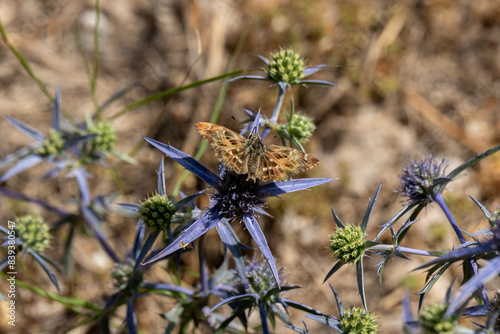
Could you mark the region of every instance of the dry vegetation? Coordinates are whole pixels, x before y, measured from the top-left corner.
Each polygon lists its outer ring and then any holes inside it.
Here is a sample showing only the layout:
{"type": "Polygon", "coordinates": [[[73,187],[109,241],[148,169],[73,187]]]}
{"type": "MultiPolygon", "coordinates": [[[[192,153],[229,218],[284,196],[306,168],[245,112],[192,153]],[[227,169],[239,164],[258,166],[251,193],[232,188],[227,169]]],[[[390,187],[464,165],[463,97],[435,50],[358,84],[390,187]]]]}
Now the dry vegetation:
{"type": "MultiPolygon", "coordinates": [[[[382,189],[369,228],[370,235],[402,207],[397,194],[400,170],[408,158],[431,154],[449,159],[451,168],[500,142],[500,2],[495,0],[463,1],[331,1],[278,1],[123,0],[103,1],[100,32],[98,94],[100,102],[136,79],[141,84],[109,108],[104,118],[149,95],[226,72],[239,42],[244,44],[235,69],[258,69],[261,65],[255,54],[267,56],[281,47],[293,47],[311,63],[330,66],[313,77],[338,83],[337,89],[318,86],[293,88],[298,109],[314,118],[318,130],[305,148],[322,161],[308,176],[337,178],[334,182],[305,193],[291,194],[269,201],[269,210],[275,219],[260,219],[272,250],[288,274],[288,282],[304,287],[287,296],[332,314],[337,312],[332,294],[322,280],[335,261],[326,251],[328,236],[334,226],[329,207],[333,206],[343,221],[358,223],[374,190],[382,182],[382,189]]],[[[87,58],[93,56],[94,1],[46,0],[1,0],[0,17],[7,30],[10,42],[22,53],[52,93],[61,84],[64,109],[79,121],[94,110],[89,85],[75,37],[75,23],[79,30],[87,58]]],[[[125,184],[118,186],[102,168],[91,169],[93,195],[118,193],[117,202],[137,203],[155,190],[160,152],[144,144],[139,135],[146,135],[194,154],[201,140],[194,123],[209,120],[222,83],[215,82],[133,110],[112,122],[119,131],[118,149],[127,154],[137,142],[142,145],[136,155],[138,166],[112,161],[125,184]]],[[[51,104],[2,41],[0,45],[0,111],[47,132],[51,124],[51,104]]],[[[382,288],[376,280],[374,267],[377,257],[365,261],[369,309],[379,313],[382,333],[400,333],[400,302],[403,290],[419,291],[425,274],[410,271],[425,259],[398,260],[387,267],[382,288]]],[[[499,204],[500,160],[498,153],[467,172],[459,181],[451,183],[447,199],[456,215],[460,227],[474,233],[487,222],[466,196],[470,193],[490,209],[499,204]]],[[[63,296],[76,296],[101,304],[113,289],[108,283],[110,262],[93,238],[80,236],[74,251],[77,264],[73,275],[60,278],[63,296]]],[[[62,306],[26,291],[20,291],[18,298],[23,305],[17,333],[59,333],[78,320],[62,306]]],[[[256,81],[240,81],[230,84],[218,123],[236,130],[245,116],[241,108],[258,109],[269,115],[275,102],[276,90],[256,81]]],[[[12,178],[2,185],[48,200],[51,204],[72,208],[68,200],[76,191],[76,186],[62,176],[52,180],[39,180],[46,167],[41,165],[12,178]]],[[[442,213],[432,207],[411,231],[410,245],[435,250],[458,245],[442,213]]],[[[167,298],[144,300],[138,304],[140,328],[147,333],[160,333],[165,323],[157,315],[173,306],[167,298]]],[[[124,252],[134,233],[135,221],[112,214],[106,231],[118,252],[124,252]]],[[[346,305],[360,305],[353,266],[344,268],[330,279],[346,305]]],[[[15,130],[5,119],[0,119],[0,158],[29,143],[29,139],[15,130]]],[[[55,218],[38,208],[0,196],[0,215],[3,222],[30,210],[44,214],[49,222],[55,218]]],[[[212,269],[221,262],[221,245],[217,235],[210,234],[208,241],[212,269]]],[[[183,170],[169,160],[167,166],[168,190],[172,188],[183,170]]],[[[27,261],[36,283],[55,292],[36,266],[27,261]]],[[[189,176],[182,190],[189,194],[205,186],[195,178],[189,176]]],[[[169,280],[168,274],[157,268],[148,275],[150,281],[169,280]]],[[[62,236],[55,236],[50,256],[60,258],[62,236]]],[[[442,300],[448,277],[429,299],[442,300]]],[[[216,160],[208,150],[201,161],[216,169],[216,160]]],[[[250,243],[249,235],[234,223],[243,242],[250,243]]],[[[308,321],[313,333],[328,332],[325,328],[308,321]]],[[[195,257],[185,256],[185,265],[196,269],[195,257]]],[[[195,284],[196,278],[186,273],[183,285],[195,284]]],[[[292,314],[297,326],[303,318],[300,311],[292,314]]],[[[74,333],[97,333],[88,327],[74,333]]],[[[275,333],[288,332],[278,323],[275,333]]],[[[7,330],[6,321],[1,320],[0,331],[7,330]]],[[[21,276],[30,283],[29,275],[21,276]]]]}

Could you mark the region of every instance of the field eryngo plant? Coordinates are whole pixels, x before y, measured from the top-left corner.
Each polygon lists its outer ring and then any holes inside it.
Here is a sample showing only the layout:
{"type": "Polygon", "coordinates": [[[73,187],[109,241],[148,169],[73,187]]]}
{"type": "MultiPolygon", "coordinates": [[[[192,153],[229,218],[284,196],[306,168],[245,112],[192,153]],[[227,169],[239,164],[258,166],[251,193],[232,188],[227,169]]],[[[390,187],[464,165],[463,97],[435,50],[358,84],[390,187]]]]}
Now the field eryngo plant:
{"type": "MultiPolygon", "coordinates": [[[[168,311],[147,310],[164,320],[164,333],[208,333],[289,332],[310,333],[308,323],[321,323],[325,332],[354,333],[383,333],[376,310],[369,309],[365,268],[367,256],[378,259],[377,274],[381,285],[385,266],[392,261],[405,261],[417,256],[429,258],[425,264],[415,268],[427,270],[426,282],[419,293],[418,314],[414,317],[408,296],[400,297],[404,308],[402,333],[494,333],[500,331],[500,293],[485,288],[489,282],[500,275],[500,211],[490,210],[474,197],[469,198],[485,216],[484,229],[474,233],[460,229],[462,218],[454,214],[443,194],[456,178],[468,168],[499,151],[500,146],[493,147],[447,172],[453,166],[447,161],[430,155],[408,161],[401,171],[399,195],[405,207],[388,221],[372,221],[382,184],[378,186],[368,203],[361,203],[365,213],[360,223],[343,223],[333,206],[331,210],[334,228],[322,241],[332,256],[331,269],[324,273],[324,282],[328,281],[332,294],[327,296],[338,309],[336,317],[331,310],[320,310],[299,300],[287,298],[288,291],[302,289],[288,279],[294,272],[279,267],[275,249],[260,222],[264,216],[274,219],[266,210],[268,198],[278,197],[286,202],[289,193],[303,194],[312,187],[321,187],[334,180],[335,174],[320,178],[294,177],[318,163],[308,165],[303,145],[313,138],[317,125],[305,110],[296,112],[293,88],[298,85],[336,87],[332,82],[307,79],[326,65],[309,66],[299,53],[287,48],[271,54],[269,58],[258,56],[265,64],[262,75],[241,75],[242,71],[229,73],[148,97],[131,105],[116,116],[127,117],[126,112],[160,98],[216,80],[224,80],[223,84],[237,85],[241,79],[266,81],[277,93],[273,110],[245,111],[250,118],[238,130],[245,137],[236,141],[222,130],[216,134],[215,149],[220,164],[216,173],[198,161],[203,149],[195,156],[146,135],[142,139],[167,156],[159,159],[155,189],[150,189],[148,196],[131,203],[115,203],[113,195],[96,194],[89,181],[97,169],[113,172],[112,156],[141,169],[132,157],[118,151],[115,147],[120,135],[110,119],[103,119],[103,110],[133,86],[117,93],[80,122],[63,112],[61,88],[57,86],[52,105],[52,127],[45,134],[26,123],[7,116],[7,122],[35,141],[3,158],[0,165],[6,169],[1,178],[0,194],[16,201],[34,204],[53,219],[46,222],[42,215],[27,212],[19,217],[10,217],[8,224],[0,226],[5,254],[0,263],[6,280],[11,272],[29,270],[29,265],[21,267],[20,263],[32,258],[42,269],[58,292],[67,291],[63,277],[74,274],[76,257],[85,255],[74,249],[75,236],[80,234],[95,238],[109,259],[109,274],[102,284],[111,287],[112,292],[101,300],[84,300],[79,293],[63,297],[49,292],[49,286],[37,287],[39,277],[33,277],[34,281],[16,281],[19,287],[61,304],[79,315],[78,320],[67,326],[66,331],[89,324],[98,325],[103,333],[110,333],[114,328],[131,333],[140,333],[141,299],[162,297],[171,305],[168,311]],[[58,206],[43,198],[30,197],[8,180],[43,163],[51,167],[41,182],[63,175],[77,190],[74,197],[58,206]],[[421,222],[419,213],[437,205],[456,236],[456,242],[443,251],[431,251],[404,246],[414,226],[421,222]],[[334,289],[341,267],[355,265],[360,306],[344,306],[341,300],[342,291],[334,289]],[[197,192],[185,194],[180,191],[184,178],[172,192],[166,186],[169,173],[165,163],[169,158],[196,177],[199,187],[197,192]],[[134,240],[118,242],[107,236],[110,212],[136,218],[134,240]],[[425,300],[449,268],[462,267],[463,281],[450,285],[444,301],[430,303],[425,300]],[[214,229],[218,232],[217,246],[223,251],[223,259],[218,269],[210,271],[207,262],[207,234],[214,229]],[[61,260],[45,254],[56,236],[64,240],[61,260]],[[261,140],[271,136],[280,137],[282,147],[264,145],[261,140]],[[194,275],[183,262],[188,255],[196,258],[197,269],[194,275]],[[264,182],[256,176],[274,169],[280,177],[264,182]],[[293,323],[291,310],[306,314],[302,324],[293,323]],[[248,232],[255,248],[243,244],[239,239],[248,232]],[[381,227],[375,237],[367,234],[368,224],[381,227]],[[196,278],[188,287],[182,278],[189,274],[196,278]],[[467,317],[475,320],[466,326],[460,320],[467,317]],[[245,227],[241,234],[234,230],[239,223],[245,227]],[[283,108],[288,95],[290,110],[283,108]],[[156,270],[169,275],[153,275],[156,270]]],[[[90,73],[94,95],[97,75],[90,73]]],[[[3,299],[13,298],[4,292],[3,299]]]]}

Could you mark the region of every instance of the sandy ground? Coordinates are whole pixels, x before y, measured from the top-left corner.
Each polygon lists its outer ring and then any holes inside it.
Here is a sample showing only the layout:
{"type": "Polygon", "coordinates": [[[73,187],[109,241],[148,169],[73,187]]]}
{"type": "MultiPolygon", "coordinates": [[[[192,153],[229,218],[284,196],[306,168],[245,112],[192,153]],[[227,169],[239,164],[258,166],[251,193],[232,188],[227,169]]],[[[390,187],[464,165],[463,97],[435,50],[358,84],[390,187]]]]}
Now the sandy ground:
{"type": "MultiPolygon", "coordinates": [[[[287,272],[289,282],[303,287],[286,296],[328,313],[337,314],[334,299],[323,279],[335,261],[326,251],[329,234],[335,228],[330,209],[332,205],[343,221],[359,224],[369,199],[381,182],[382,188],[367,232],[372,235],[402,207],[401,198],[393,192],[398,189],[400,171],[409,158],[431,155],[450,160],[449,170],[500,142],[500,1],[349,1],[200,1],[123,0],[119,2],[102,1],[97,98],[101,102],[120,89],[138,80],[140,84],[108,108],[104,119],[149,95],[226,72],[239,43],[243,45],[234,69],[258,69],[263,65],[254,54],[267,56],[281,47],[292,47],[306,57],[308,65],[325,64],[329,67],[311,77],[337,83],[337,88],[318,86],[294,87],[296,108],[314,118],[318,130],[305,148],[322,162],[307,175],[313,177],[332,177],[336,181],[305,193],[289,194],[269,201],[269,211],[275,218],[260,220],[273,252],[287,272]]],[[[0,17],[12,45],[16,46],[51,93],[61,84],[64,110],[80,121],[94,109],[89,82],[74,33],[77,25],[86,57],[92,62],[94,52],[93,29],[95,20],[94,1],[42,0],[1,0],[0,17]]],[[[112,121],[120,133],[117,149],[127,154],[140,141],[140,134],[152,137],[194,154],[201,140],[194,123],[209,120],[223,82],[219,81],[145,105],[112,121]]],[[[4,42],[0,42],[0,113],[12,116],[46,133],[51,125],[51,104],[4,42]]],[[[423,287],[424,273],[410,271],[426,259],[396,260],[387,266],[382,287],[375,277],[376,256],[365,260],[368,307],[379,315],[382,333],[401,333],[400,300],[404,291],[416,292],[423,287]]],[[[486,220],[466,195],[471,195],[493,210],[500,202],[500,158],[498,154],[469,169],[459,180],[450,184],[447,198],[460,227],[472,233],[486,226],[486,220]]],[[[59,276],[63,296],[83,298],[100,305],[113,290],[108,282],[111,263],[93,238],[80,236],[73,250],[76,261],[75,273],[69,277],[59,276]]],[[[93,195],[118,193],[117,202],[137,203],[155,190],[160,152],[143,144],[136,155],[138,166],[110,161],[125,184],[119,187],[102,167],[91,170],[93,195]]],[[[82,319],[60,305],[21,289],[17,298],[23,305],[15,333],[58,333],[82,319]]],[[[218,123],[236,130],[245,116],[242,108],[261,111],[269,117],[277,95],[276,89],[256,80],[230,83],[218,123]]],[[[7,180],[2,186],[42,198],[54,205],[75,209],[68,201],[77,189],[62,176],[52,180],[39,180],[47,166],[39,166],[7,180]]],[[[458,244],[438,207],[433,205],[413,228],[404,246],[435,250],[452,248],[458,244]]],[[[151,298],[137,303],[139,326],[145,333],[160,333],[166,322],[157,316],[173,306],[166,298],[151,298]]],[[[339,293],[345,305],[360,305],[353,266],[346,266],[329,280],[339,293]]],[[[124,252],[134,233],[134,220],[110,215],[107,232],[118,252],[124,252]]],[[[2,118],[0,122],[0,158],[31,142],[2,118]]],[[[41,213],[50,222],[57,218],[39,208],[0,196],[0,214],[3,222],[30,211],[41,213]]],[[[207,244],[211,266],[217,266],[222,255],[218,235],[210,233],[207,244]]],[[[172,189],[182,171],[177,164],[166,161],[167,189],[172,189]]],[[[30,261],[25,261],[39,285],[55,292],[38,268],[30,261]]],[[[452,275],[443,278],[428,299],[442,300],[452,275]]],[[[190,176],[182,189],[189,194],[205,186],[190,176]]],[[[160,269],[148,273],[150,281],[168,281],[168,275],[160,269]]],[[[61,257],[61,236],[56,237],[49,254],[55,258],[61,257]]],[[[216,170],[216,160],[209,150],[201,161],[216,170]]],[[[312,333],[330,333],[325,327],[307,320],[312,333]]],[[[247,232],[234,223],[243,242],[252,243],[247,232]]],[[[185,265],[196,269],[196,257],[185,255],[185,265]]],[[[302,312],[292,311],[293,322],[300,326],[302,312]]],[[[71,333],[97,333],[95,328],[83,327],[71,333]]],[[[187,274],[182,284],[190,287],[197,279],[187,274]]],[[[274,333],[292,333],[278,324],[274,333]]],[[[0,331],[8,330],[5,320],[1,320],[0,331]]],[[[30,283],[29,275],[21,276],[30,283]]]]}

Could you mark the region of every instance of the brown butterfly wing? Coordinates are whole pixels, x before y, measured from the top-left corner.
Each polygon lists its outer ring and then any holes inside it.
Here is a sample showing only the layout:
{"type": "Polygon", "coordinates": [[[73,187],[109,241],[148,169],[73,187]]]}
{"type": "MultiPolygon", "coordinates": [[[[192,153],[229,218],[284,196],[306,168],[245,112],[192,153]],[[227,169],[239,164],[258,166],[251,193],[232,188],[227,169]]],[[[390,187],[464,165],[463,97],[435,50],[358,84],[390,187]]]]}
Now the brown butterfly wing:
{"type": "Polygon", "coordinates": [[[232,170],[238,174],[243,174],[247,173],[247,166],[248,154],[246,154],[245,145],[247,139],[239,134],[222,126],[210,123],[202,122],[197,123],[197,127],[200,133],[209,143],[213,149],[219,161],[226,167],[232,170]]]}
{"type": "Polygon", "coordinates": [[[319,163],[318,159],[311,155],[295,149],[287,147],[274,145],[268,145],[266,148],[266,154],[261,157],[261,161],[262,175],[261,179],[263,182],[276,181],[282,181],[288,179],[294,174],[306,171],[314,167],[319,163]]]}

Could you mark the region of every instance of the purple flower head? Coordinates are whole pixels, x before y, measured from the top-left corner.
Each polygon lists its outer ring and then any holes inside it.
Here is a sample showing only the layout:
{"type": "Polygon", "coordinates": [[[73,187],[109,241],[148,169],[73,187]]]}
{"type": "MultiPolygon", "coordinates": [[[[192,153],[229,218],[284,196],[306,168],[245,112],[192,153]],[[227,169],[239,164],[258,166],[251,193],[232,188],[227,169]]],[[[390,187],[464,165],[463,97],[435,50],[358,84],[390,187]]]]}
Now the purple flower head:
{"type": "MultiPolygon", "coordinates": [[[[234,291],[230,291],[233,295],[244,294],[250,294],[254,293],[263,296],[269,291],[278,287],[269,266],[261,259],[255,257],[250,260],[246,259],[246,276],[244,280],[237,276],[233,276],[230,281],[226,282],[230,286],[234,287],[234,291]]],[[[279,272],[280,280],[285,285],[285,276],[282,268],[279,272]]]]}
{"type": "Polygon", "coordinates": [[[446,174],[445,171],[449,163],[444,159],[439,162],[432,156],[428,157],[423,156],[421,160],[414,160],[404,167],[400,180],[401,187],[400,192],[402,196],[406,197],[409,202],[419,202],[428,204],[435,201],[435,197],[439,191],[440,186],[445,179],[446,174]]]}
{"type": "Polygon", "coordinates": [[[260,193],[261,189],[261,184],[252,180],[247,180],[246,174],[237,174],[229,170],[225,170],[221,167],[219,174],[219,179],[214,188],[215,192],[212,197],[213,205],[217,212],[224,215],[227,219],[234,219],[246,214],[250,214],[256,209],[260,208],[266,204],[260,193]]]}

